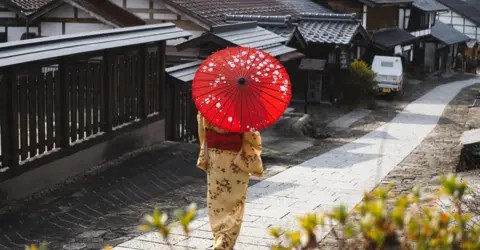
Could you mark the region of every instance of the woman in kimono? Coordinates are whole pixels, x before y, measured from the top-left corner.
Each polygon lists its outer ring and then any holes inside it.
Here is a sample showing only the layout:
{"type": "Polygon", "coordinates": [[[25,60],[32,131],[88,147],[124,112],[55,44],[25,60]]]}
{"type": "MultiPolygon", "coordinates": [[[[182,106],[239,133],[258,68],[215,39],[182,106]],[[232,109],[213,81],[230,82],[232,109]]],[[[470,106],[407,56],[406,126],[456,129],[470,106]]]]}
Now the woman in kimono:
{"type": "Polygon", "coordinates": [[[201,149],[197,163],[197,167],[207,172],[208,190],[207,196],[208,212],[211,228],[214,238],[213,250],[229,250],[233,249],[241,228],[245,208],[246,196],[250,174],[258,176],[263,176],[263,168],[260,156],[262,148],[261,145],[261,137],[259,132],[231,133],[213,126],[198,112],[197,118],[198,122],[198,130],[201,149]]]}

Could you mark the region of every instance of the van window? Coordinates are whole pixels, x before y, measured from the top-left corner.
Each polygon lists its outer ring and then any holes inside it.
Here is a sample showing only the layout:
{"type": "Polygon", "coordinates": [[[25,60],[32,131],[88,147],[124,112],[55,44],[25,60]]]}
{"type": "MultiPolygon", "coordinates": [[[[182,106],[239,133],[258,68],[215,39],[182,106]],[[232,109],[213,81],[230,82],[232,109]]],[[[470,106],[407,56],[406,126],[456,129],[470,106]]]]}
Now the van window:
{"type": "Polygon", "coordinates": [[[393,67],[393,62],[390,62],[382,61],[381,64],[382,67],[393,67]]]}

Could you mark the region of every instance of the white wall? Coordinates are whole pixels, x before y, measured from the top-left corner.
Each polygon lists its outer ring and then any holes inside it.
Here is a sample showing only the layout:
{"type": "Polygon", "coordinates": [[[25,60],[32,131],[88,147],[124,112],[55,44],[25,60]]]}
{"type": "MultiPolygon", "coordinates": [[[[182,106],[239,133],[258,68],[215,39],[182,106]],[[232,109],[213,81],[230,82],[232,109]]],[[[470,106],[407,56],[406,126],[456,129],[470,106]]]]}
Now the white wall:
{"type": "MultiPolygon", "coordinates": [[[[7,34],[7,38],[9,42],[12,41],[17,41],[21,39],[22,34],[27,32],[26,27],[15,27],[9,26],[8,29],[7,34]]],[[[34,33],[38,35],[38,28],[36,27],[30,27],[29,30],[29,32],[34,33]]]]}
{"type": "Polygon", "coordinates": [[[480,27],[478,27],[473,23],[459,14],[451,10],[448,11],[443,13],[438,13],[437,18],[439,20],[447,24],[451,24],[457,30],[463,33],[469,37],[478,41],[480,41],[480,27]]]}

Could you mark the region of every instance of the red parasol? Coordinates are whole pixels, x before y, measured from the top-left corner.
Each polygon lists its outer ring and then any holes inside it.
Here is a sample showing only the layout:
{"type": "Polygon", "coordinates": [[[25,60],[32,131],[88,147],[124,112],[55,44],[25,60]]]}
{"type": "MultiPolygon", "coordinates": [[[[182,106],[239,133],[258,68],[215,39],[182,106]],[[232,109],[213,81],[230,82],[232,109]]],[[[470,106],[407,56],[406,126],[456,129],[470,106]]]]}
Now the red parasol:
{"type": "Polygon", "coordinates": [[[278,60],[266,52],[255,48],[235,47],[225,49],[213,54],[202,63],[196,73],[192,85],[192,96],[197,108],[207,121],[219,128],[232,132],[252,132],[266,128],[278,120],[287,108],[291,98],[291,90],[290,79],[285,69],[278,60]]]}

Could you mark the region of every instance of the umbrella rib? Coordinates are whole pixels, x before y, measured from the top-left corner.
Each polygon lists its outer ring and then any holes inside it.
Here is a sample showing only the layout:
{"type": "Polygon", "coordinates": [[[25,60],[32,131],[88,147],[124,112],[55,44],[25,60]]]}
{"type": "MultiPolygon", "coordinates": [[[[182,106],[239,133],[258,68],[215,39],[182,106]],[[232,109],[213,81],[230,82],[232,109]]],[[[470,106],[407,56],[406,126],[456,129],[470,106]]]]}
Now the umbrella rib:
{"type": "MultiPolygon", "coordinates": [[[[230,68],[226,68],[228,67],[221,65],[223,64],[220,64],[223,68],[230,72],[230,77],[232,78],[236,78],[237,76],[234,71],[230,68]]],[[[216,58],[221,58],[227,65],[228,63],[228,62],[223,56],[219,56],[216,58]]],[[[229,53],[228,47],[227,50],[229,53]]]]}
{"type": "MultiPolygon", "coordinates": [[[[235,87],[233,86],[228,86],[230,87],[226,87],[222,90],[220,91],[222,92],[217,93],[217,95],[220,94],[222,94],[230,92],[231,89],[235,87]]],[[[201,97],[208,94],[212,94],[213,92],[214,91],[210,92],[204,93],[198,96],[194,96],[194,98],[192,95],[192,99],[200,98],[201,97]]],[[[201,103],[200,104],[200,105],[205,103],[203,102],[201,103]]]]}
{"type": "MultiPolygon", "coordinates": [[[[231,98],[229,98],[232,94],[233,96],[233,93],[229,91],[225,96],[225,99],[227,99],[227,101],[231,98]]],[[[216,113],[213,117],[211,123],[219,113],[220,111],[220,109],[218,109],[216,113]]],[[[211,110],[213,107],[213,105],[207,110],[207,111],[211,110]]]]}
{"type": "MultiPolygon", "coordinates": [[[[238,87],[236,92],[235,90],[235,95],[232,101],[233,104],[233,100],[237,99],[238,101],[238,96],[239,94],[238,87]]],[[[237,117],[235,116],[237,108],[236,105],[233,109],[233,113],[234,112],[232,116],[233,118],[237,117]]],[[[232,122],[231,122],[229,131],[232,131],[233,123],[233,119],[232,122]]],[[[241,121],[240,119],[239,121],[241,121]]]]}
{"type": "Polygon", "coordinates": [[[238,70],[240,67],[240,65],[237,65],[234,60],[235,60],[232,54],[230,49],[232,48],[227,48],[228,53],[230,57],[230,58],[235,65],[234,70],[233,70],[235,73],[236,78],[239,78],[239,74],[238,70]]]}
{"type": "MultiPolygon", "coordinates": [[[[271,88],[267,86],[263,86],[266,85],[271,85],[273,84],[261,83],[254,83],[251,85],[256,85],[258,87],[265,89],[267,89],[281,93],[286,92],[281,90],[275,88],[271,88]]],[[[284,86],[280,84],[278,85],[276,86],[284,86]]],[[[288,95],[290,95],[289,93],[288,95]]]]}
{"type": "MultiPolygon", "coordinates": [[[[246,62],[248,59],[250,55],[250,49],[252,48],[248,47],[247,46],[248,50],[247,55],[245,59],[245,66],[246,66],[246,62]]],[[[247,76],[246,75],[245,72],[246,74],[246,67],[244,67],[242,68],[242,72],[241,72],[243,77],[247,76]]],[[[240,47],[239,46],[239,51],[240,51],[240,47]]],[[[242,54],[241,53],[241,52],[238,53],[242,54]]]]}
{"type": "MultiPolygon", "coordinates": [[[[273,120],[277,119],[273,116],[271,114],[266,108],[265,105],[260,105],[271,118],[273,118],[273,120]]],[[[252,96],[256,96],[259,95],[261,98],[266,99],[264,98],[260,95],[254,91],[250,89],[251,93],[252,91],[252,96]]],[[[261,101],[257,100],[259,99],[258,97],[256,98],[258,103],[259,102],[261,101]]],[[[273,105],[270,103],[269,103],[269,104],[273,105]]]]}
{"type": "MultiPolygon", "coordinates": [[[[264,129],[265,127],[266,129],[266,125],[263,121],[258,113],[258,112],[256,109],[255,112],[260,122],[262,123],[264,129]]],[[[255,108],[255,107],[254,103],[252,99],[253,95],[250,95],[248,96],[249,98],[253,108],[255,108]]],[[[248,90],[252,91],[253,94],[255,92],[250,89],[248,90]]],[[[261,104],[260,102],[260,106],[262,106],[261,104]]],[[[258,99],[257,102],[259,102],[258,99]]]]}
{"type": "MultiPolygon", "coordinates": [[[[225,110],[225,114],[227,114],[230,109],[230,107],[231,107],[233,103],[233,98],[232,100],[228,106],[229,107],[225,110]]],[[[232,97],[235,93],[236,92],[234,89],[230,95],[227,101],[225,104],[231,99],[230,97],[232,97]]],[[[227,115],[225,115],[222,119],[221,123],[219,124],[223,124],[223,123],[227,115]]]]}
{"type": "MultiPolygon", "coordinates": [[[[279,114],[283,114],[284,111],[279,110],[276,105],[273,104],[267,99],[258,93],[255,92],[255,91],[251,91],[257,96],[257,99],[261,99],[260,98],[264,100],[269,104],[275,108],[279,113],[279,114]]],[[[275,121],[276,117],[274,117],[270,114],[271,113],[267,111],[267,112],[275,121]]],[[[262,104],[261,106],[263,106],[262,104]]]]}
{"type": "MultiPolygon", "coordinates": [[[[268,55],[264,56],[263,60],[260,61],[256,64],[258,65],[264,62],[266,59],[271,58],[275,59],[274,57],[269,54],[265,52],[262,53],[266,54],[268,55]]],[[[251,67],[247,73],[250,74],[250,73],[252,69],[251,67]]],[[[263,68],[257,69],[259,71],[265,68],[266,67],[261,67],[263,68]]],[[[260,54],[261,53],[263,52],[259,50],[260,54]]]]}
{"type": "Polygon", "coordinates": [[[276,99],[287,104],[288,104],[288,103],[282,100],[275,96],[274,96],[260,88],[257,87],[253,85],[250,86],[252,87],[261,92],[262,92],[267,95],[271,96],[271,97],[276,99]]]}
{"type": "Polygon", "coordinates": [[[246,67],[247,70],[245,74],[247,76],[249,75],[252,69],[252,65],[254,65],[257,58],[260,53],[261,52],[257,49],[254,50],[256,50],[255,52],[255,56],[251,63],[248,67],[246,67]]]}

